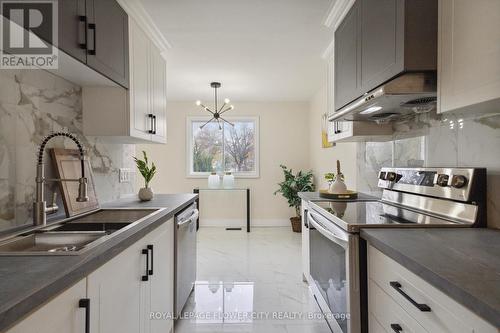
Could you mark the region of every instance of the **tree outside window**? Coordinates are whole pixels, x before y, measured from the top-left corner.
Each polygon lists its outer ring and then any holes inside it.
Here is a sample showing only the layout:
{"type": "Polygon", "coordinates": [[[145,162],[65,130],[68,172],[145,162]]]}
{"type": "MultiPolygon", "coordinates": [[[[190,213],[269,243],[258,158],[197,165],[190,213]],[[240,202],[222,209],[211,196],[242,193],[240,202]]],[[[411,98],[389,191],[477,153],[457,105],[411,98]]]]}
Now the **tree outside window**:
{"type": "Polygon", "coordinates": [[[225,123],[220,130],[219,125],[215,122],[210,123],[201,129],[199,128],[207,121],[202,118],[193,118],[188,120],[189,140],[189,176],[205,176],[212,172],[232,172],[235,176],[246,177],[258,177],[258,118],[231,118],[227,119],[235,126],[225,123]]]}

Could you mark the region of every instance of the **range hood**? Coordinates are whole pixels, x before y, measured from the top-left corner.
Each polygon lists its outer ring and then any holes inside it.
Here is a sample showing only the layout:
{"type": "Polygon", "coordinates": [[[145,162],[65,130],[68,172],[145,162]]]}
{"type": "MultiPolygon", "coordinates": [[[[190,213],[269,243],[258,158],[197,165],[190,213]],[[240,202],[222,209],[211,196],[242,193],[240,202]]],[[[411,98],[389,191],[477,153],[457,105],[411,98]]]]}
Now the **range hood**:
{"type": "Polygon", "coordinates": [[[408,72],[394,78],[382,85],[374,89],[329,115],[328,121],[374,121],[378,123],[383,123],[400,119],[410,115],[427,112],[434,110],[436,106],[437,75],[435,71],[427,72],[408,72]]]}

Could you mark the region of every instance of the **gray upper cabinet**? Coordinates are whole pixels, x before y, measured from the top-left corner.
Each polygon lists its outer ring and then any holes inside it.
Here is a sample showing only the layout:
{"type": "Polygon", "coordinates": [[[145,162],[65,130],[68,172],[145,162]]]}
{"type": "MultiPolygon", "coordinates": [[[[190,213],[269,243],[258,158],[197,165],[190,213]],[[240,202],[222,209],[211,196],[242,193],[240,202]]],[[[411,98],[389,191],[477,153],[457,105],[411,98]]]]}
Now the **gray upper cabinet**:
{"type": "Polygon", "coordinates": [[[59,35],[58,48],[74,58],[118,84],[126,88],[129,88],[129,67],[128,17],[126,13],[115,0],[58,0],[59,16],[59,35]]]}
{"type": "Polygon", "coordinates": [[[437,1],[433,0],[357,0],[335,32],[335,109],[337,110],[359,97],[403,72],[422,71],[436,71],[437,65],[437,18],[438,14],[437,1]]]}
{"type": "Polygon", "coordinates": [[[114,81],[127,88],[129,81],[128,48],[128,17],[126,13],[115,0],[86,0],[87,24],[87,65],[114,81]]]}
{"type": "Polygon", "coordinates": [[[85,0],[58,0],[59,20],[59,26],[58,31],[59,35],[58,48],[62,50],[66,53],[80,61],[86,63],[87,55],[86,57],[85,32],[86,27],[84,18],[85,16],[85,0]]]}
{"type": "Polygon", "coordinates": [[[357,1],[350,10],[335,32],[334,59],[335,95],[334,99],[335,103],[335,109],[342,107],[359,96],[361,92],[360,75],[360,61],[361,57],[359,36],[360,8],[360,1],[357,1]]]}
{"type": "Polygon", "coordinates": [[[363,0],[361,8],[361,48],[362,52],[361,59],[361,88],[366,92],[401,72],[404,68],[404,63],[403,59],[404,51],[404,35],[403,20],[404,2],[397,0],[363,0]]]}

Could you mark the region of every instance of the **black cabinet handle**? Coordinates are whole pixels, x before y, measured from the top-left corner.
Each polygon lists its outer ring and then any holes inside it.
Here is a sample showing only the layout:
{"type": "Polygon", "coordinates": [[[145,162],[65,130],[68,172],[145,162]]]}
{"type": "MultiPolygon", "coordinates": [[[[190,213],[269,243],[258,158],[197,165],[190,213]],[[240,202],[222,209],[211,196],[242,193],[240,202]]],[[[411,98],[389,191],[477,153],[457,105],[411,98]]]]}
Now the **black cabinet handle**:
{"type": "Polygon", "coordinates": [[[93,31],[93,49],[89,49],[87,50],[88,54],[92,55],[96,55],[96,26],[94,23],[90,23],[89,25],[88,23],[88,29],[93,31]]]}
{"type": "Polygon", "coordinates": [[[398,324],[390,324],[392,330],[397,333],[403,332],[403,331],[402,327],[398,324]]]}
{"type": "Polygon", "coordinates": [[[157,127],[156,124],[156,115],[153,115],[153,134],[156,134],[157,127]]]}
{"type": "Polygon", "coordinates": [[[79,300],[79,307],[85,309],[85,333],[90,333],[90,299],[86,298],[84,298],[79,300]]]}
{"type": "Polygon", "coordinates": [[[148,274],[152,276],[153,275],[154,259],[153,245],[147,245],[147,249],[151,252],[151,266],[148,272],[148,274]]]}
{"type": "Polygon", "coordinates": [[[418,303],[414,300],[400,288],[403,286],[398,282],[396,281],[392,281],[391,280],[390,285],[392,287],[406,299],[413,305],[421,311],[424,312],[430,312],[431,308],[427,305],[418,303]]]}
{"type": "Polygon", "coordinates": [[[150,121],[150,130],[149,128],[148,133],[153,134],[155,133],[154,128],[154,115],[152,114],[148,114],[148,117],[150,121]]]}
{"type": "Polygon", "coordinates": [[[78,35],[79,47],[82,49],[86,49],[87,45],[87,32],[86,28],[87,24],[87,17],[85,16],[78,16],[79,23],[78,31],[78,35]],[[84,35],[83,37],[83,41],[81,41],[81,37],[82,30],[84,35]]]}
{"type": "Polygon", "coordinates": [[[340,134],[341,132],[339,125],[340,125],[338,121],[336,123],[335,121],[335,126],[334,133],[336,134],[340,134]]]}
{"type": "Polygon", "coordinates": [[[307,219],[308,210],[306,208],[304,211],[304,217],[303,215],[304,221],[304,226],[305,228],[309,228],[308,222],[307,219]]]}
{"type": "Polygon", "coordinates": [[[146,255],[146,270],[145,272],[146,274],[142,276],[142,281],[148,281],[149,271],[149,250],[147,249],[143,249],[141,253],[146,255]]]}

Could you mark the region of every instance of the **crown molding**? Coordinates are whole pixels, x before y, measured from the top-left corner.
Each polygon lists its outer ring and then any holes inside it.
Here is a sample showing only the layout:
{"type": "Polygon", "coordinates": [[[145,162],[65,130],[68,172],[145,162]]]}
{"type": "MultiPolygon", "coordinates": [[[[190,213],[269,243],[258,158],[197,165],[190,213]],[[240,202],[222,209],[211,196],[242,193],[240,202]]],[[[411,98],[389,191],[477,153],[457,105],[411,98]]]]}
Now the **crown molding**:
{"type": "Polygon", "coordinates": [[[324,21],[324,25],[330,28],[336,29],[345,16],[352,6],[356,0],[336,0],[329,12],[324,21]]]}
{"type": "Polygon", "coordinates": [[[139,0],[117,0],[121,7],[126,11],[128,15],[134,19],[137,23],[146,33],[153,42],[159,49],[161,54],[165,57],[166,51],[172,48],[171,44],[169,42],[158,28],[153,22],[153,20],[139,0]]]}

